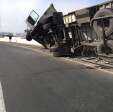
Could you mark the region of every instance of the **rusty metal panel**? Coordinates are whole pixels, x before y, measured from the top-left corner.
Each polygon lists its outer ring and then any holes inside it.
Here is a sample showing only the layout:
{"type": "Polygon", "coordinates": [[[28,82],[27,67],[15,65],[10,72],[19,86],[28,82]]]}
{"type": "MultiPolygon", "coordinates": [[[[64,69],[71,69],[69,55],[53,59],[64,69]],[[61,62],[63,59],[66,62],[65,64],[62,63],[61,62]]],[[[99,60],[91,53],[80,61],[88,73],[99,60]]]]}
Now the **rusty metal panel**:
{"type": "Polygon", "coordinates": [[[72,16],[72,22],[76,22],[76,17],[74,13],[72,16]]]}
{"type": "Polygon", "coordinates": [[[76,18],[75,13],[70,13],[72,14],[65,15],[64,18],[64,23],[67,24],[76,22],[76,18]]]}
{"type": "Polygon", "coordinates": [[[82,9],[72,12],[71,12],[66,15],[66,19],[64,16],[65,21],[64,19],[65,23],[66,24],[72,23],[76,22],[80,24],[85,23],[89,23],[90,21],[94,16],[96,12],[100,9],[109,8],[113,8],[113,1],[108,1],[106,2],[105,2],[101,4],[96,5],[91,7],[82,9]],[[74,13],[75,16],[73,16],[74,13]]]}
{"type": "Polygon", "coordinates": [[[77,21],[79,24],[90,22],[89,11],[89,9],[84,9],[76,11],[76,15],[77,21]]]}
{"type": "Polygon", "coordinates": [[[68,16],[69,23],[71,23],[72,22],[71,15],[68,16]]]}
{"type": "Polygon", "coordinates": [[[66,24],[70,23],[69,22],[67,14],[64,18],[64,23],[66,24]]]}
{"type": "Polygon", "coordinates": [[[80,9],[82,10],[78,10],[77,9],[76,14],[77,19],[85,17],[88,17],[89,15],[89,10],[87,9],[80,9]]]}
{"type": "Polygon", "coordinates": [[[77,20],[77,23],[80,24],[86,23],[90,23],[90,17],[84,17],[86,18],[81,18],[77,20]]]}
{"type": "Polygon", "coordinates": [[[66,20],[64,16],[63,21],[64,19],[64,24],[66,24],[66,20]]]}
{"type": "Polygon", "coordinates": [[[102,5],[102,7],[101,5],[99,9],[104,9],[105,7],[105,5],[102,5]]]}
{"type": "Polygon", "coordinates": [[[107,8],[111,8],[111,3],[109,3],[104,6],[107,8]]]}

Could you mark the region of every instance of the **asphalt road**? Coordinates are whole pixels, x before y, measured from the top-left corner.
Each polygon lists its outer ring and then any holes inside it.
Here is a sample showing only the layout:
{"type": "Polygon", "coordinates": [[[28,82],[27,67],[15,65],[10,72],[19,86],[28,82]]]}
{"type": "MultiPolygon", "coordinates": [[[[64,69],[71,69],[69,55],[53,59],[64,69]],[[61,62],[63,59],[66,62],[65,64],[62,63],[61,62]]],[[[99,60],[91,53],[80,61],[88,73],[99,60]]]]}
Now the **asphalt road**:
{"type": "Polygon", "coordinates": [[[6,44],[0,43],[0,80],[2,84],[4,98],[6,109],[7,112],[113,112],[113,75],[102,72],[80,65],[69,62],[64,61],[61,59],[45,55],[42,53],[34,52],[31,50],[10,46],[6,44]]]}

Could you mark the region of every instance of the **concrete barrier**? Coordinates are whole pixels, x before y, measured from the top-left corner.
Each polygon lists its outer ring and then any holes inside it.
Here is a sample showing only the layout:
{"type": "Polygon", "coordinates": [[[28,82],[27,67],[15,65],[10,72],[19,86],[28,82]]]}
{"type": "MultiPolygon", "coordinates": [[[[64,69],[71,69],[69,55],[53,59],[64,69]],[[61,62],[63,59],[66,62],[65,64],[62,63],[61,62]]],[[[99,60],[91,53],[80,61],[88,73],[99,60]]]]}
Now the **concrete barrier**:
{"type": "MultiPolygon", "coordinates": [[[[27,40],[20,37],[13,37],[11,41],[11,42],[18,43],[26,44],[31,45],[42,46],[42,45],[35,41],[36,40],[28,41],[27,40]]],[[[10,42],[9,37],[3,37],[5,38],[0,38],[0,41],[5,42],[10,42]]]]}

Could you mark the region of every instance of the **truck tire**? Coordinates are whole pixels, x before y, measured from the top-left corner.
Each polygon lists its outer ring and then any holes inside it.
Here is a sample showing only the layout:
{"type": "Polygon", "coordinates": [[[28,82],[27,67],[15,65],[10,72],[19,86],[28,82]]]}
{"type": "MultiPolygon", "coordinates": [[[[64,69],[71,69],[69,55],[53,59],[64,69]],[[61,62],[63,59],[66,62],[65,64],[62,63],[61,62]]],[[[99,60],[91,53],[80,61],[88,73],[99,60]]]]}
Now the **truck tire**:
{"type": "MultiPolygon", "coordinates": [[[[107,8],[106,9],[102,9],[97,12],[94,17],[94,19],[100,17],[108,16],[113,15],[113,9],[107,8]]],[[[107,25],[105,30],[106,37],[107,37],[112,34],[110,33],[113,33],[113,18],[112,18],[108,20],[106,18],[106,23],[105,24],[107,25]],[[107,23],[108,23],[109,24],[107,24],[107,23]]],[[[101,38],[102,34],[103,36],[102,31],[102,24],[99,23],[101,22],[94,21],[93,25],[94,29],[97,34],[98,38],[99,36],[101,40],[101,38]]]]}
{"type": "Polygon", "coordinates": [[[32,39],[33,38],[29,35],[26,35],[26,39],[27,41],[31,41],[32,39]]]}
{"type": "Polygon", "coordinates": [[[26,38],[27,41],[31,41],[33,39],[31,38],[26,38]]]}
{"type": "Polygon", "coordinates": [[[53,46],[53,47],[50,48],[50,52],[57,52],[58,51],[58,47],[53,46]]]}
{"type": "Polygon", "coordinates": [[[56,46],[55,46],[51,48],[50,47],[50,52],[52,52],[54,57],[63,57],[64,55],[64,49],[60,47],[56,46]]]}
{"type": "Polygon", "coordinates": [[[54,53],[53,54],[53,56],[58,57],[65,57],[70,56],[70,54],[68,50],[66,48],[58,46],[59,47],[54,47],[50,49],[50,52],[54,53]]]}
{"type": "Polygon", "coordinates": [[[63,55],[59,52],[53,52],[53,56],[56,57],[62,57],[63,55]]]}

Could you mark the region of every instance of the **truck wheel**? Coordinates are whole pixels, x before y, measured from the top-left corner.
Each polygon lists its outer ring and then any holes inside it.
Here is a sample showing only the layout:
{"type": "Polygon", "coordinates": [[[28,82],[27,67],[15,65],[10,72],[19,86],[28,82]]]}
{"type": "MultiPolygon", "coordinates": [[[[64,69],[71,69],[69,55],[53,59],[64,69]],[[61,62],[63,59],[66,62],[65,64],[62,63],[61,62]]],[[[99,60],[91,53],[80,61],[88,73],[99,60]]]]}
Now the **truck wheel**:
{"type": "Polygon", "coordinates": [[[50,52],[57,52],[58,51],[58,47],[53,46],[53,47],[50,48],[50,52]]]}
{"type": "Polygon", "coordinates": [[[53,56],[58,57],[65,57],[69,56],[69,53],[68,52],[65,48],[61,47],[55,47],[51,49],[50,48],[50,52],[54,53],[53,54],[53,56]]]}
{"type": "Polygon", "coordinates": [[[59,52],[53,52],[53,56],[56,57],[62,57],[63,55],[59,52]]]}
{"type": "Polygon", "coordinates": [[[32,40],[31,36],[27,35],[26,38],[27,41],[31,41],[32,40]]]}
{"type": "MultiPolygon", "coordinates": [[[[113,18],[109,18],[111,19],[104,19],[105,33],[107,38],[110,34],[111,35],[112,32],[113,34],[113,18]]],[[[113,9],[107,8],[106,9],[102,9],[97,12],[94,17],[94,19],[101,17],[103,17],[113,15],[113,9]]],[[[96,32],[98,37],[100,37],[100,40],[101,38],[103,34],[102,35],[102,30],[103,24],[102,26],[102,21],[101,20],[99,21],[94,21],[93,25],[95,32],[96,32]]]]}
{"type": "Polygon", "coordinates": [[[52,52],[54,57],[62,57],[64,54],[64,52],[63,48],[57,46],[57,48],[55,45],[54,47],[50,48],[50,52],[52,52]]]}

